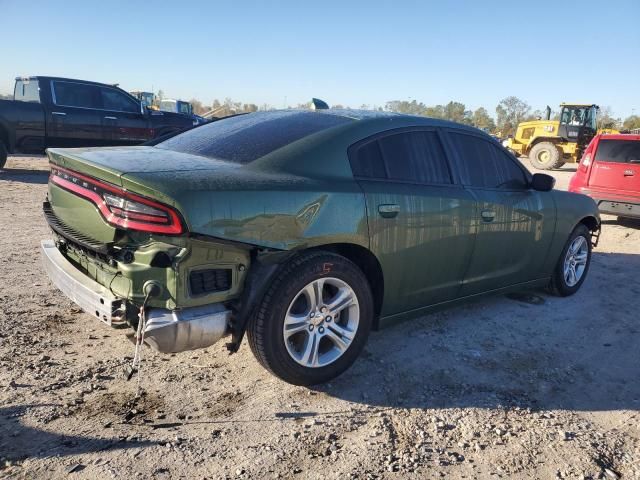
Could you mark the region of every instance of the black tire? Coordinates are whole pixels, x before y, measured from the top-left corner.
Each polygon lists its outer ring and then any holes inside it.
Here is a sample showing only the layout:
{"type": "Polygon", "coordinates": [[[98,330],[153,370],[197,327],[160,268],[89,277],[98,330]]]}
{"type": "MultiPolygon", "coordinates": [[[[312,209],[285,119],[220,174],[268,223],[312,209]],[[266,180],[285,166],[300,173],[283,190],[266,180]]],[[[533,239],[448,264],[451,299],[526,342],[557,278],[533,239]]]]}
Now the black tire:
{"type": "Polygon", "coordinates": [[[6,163],[8,155],[8,152],[6,147],[2,140],[0,140],[0,169],[3,169],[6,163]]]}
{"type": "Polygon", "coordinates": [[[543,170],[548,170],[560,168],[565,163],[563,159],[562,153],[552,142],[540,142],[533,146],[528,155],[530,161],[533,167],[543,170]]]}
{"type": "Polygon", "coordinates": [[[570,296],[577,292],[586,278],[589,270],[592,252],[591,235],[589,229],[584,225],[580,223],[573,231],[569,237],[563,249],[557,264],[554,270],[549,288],[552,293],[558,296],[570,296]],[[573,285],[569,285],[565,277],[564,272],[565,260],[567,256],[569,248],[578,237],[583,237],[586,244],[587,253],[586,264],[578,281],[573,285]]]}
{"type": "MultiPolygon", "coordinates": [[[[282,267],[271,284],[247,327],[247,334],[251,350],[261,365],[276,376],[290,384],[308,386],[326,382],[338,376],[351,366],[362,350],[368,338],[374,316],[373,297],[366,277],[356,265],[344,257],[328,252],[317,251],[299,255],[282,267]],[[289,307],[304,287],[321,278],[333,278],[346,283],[355,294],[359,309],[359,321],[351,342],[341,355],[325,366],[309,367],[299,364],[289,353],[283,332],[284,322],[289,307]]],[[[318,340],[318,344],[322,345],[323,340],[318,340]]],[[[320,326],[315,327],[320,333],[320,326]]]]}

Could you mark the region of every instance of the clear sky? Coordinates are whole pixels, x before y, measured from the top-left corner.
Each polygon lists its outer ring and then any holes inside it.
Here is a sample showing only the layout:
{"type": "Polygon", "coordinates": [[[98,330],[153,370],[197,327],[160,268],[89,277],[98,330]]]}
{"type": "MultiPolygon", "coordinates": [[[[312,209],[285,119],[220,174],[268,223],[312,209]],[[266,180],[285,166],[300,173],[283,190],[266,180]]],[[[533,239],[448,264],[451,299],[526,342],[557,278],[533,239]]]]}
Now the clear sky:
{"type": "Polygon", "coordinates": [[[0,92],[11,93],[15,75],[55,75],[119,84],[126,89],[163,90],[167,96],[184,99],[197,98],[206,103],[227,97],[247,103],[268,104],[279,107],[306,102],[313,96],[352,107],[364,104],[383,106],[386,101],[415,99],[430,105],[456,100],[472,109],[484,105],[493,116],[498,100],[510,95],[521,97],[535,109],[565,101],[592,102],[611,107],[617,117],[640,114],[640,0],[608,2],[583,0],[534,2],[514,1],[315,1],[148,1],[82,0],[46,1],[0,0],[0,24],[3,30],[0,51],[0,92]]]}

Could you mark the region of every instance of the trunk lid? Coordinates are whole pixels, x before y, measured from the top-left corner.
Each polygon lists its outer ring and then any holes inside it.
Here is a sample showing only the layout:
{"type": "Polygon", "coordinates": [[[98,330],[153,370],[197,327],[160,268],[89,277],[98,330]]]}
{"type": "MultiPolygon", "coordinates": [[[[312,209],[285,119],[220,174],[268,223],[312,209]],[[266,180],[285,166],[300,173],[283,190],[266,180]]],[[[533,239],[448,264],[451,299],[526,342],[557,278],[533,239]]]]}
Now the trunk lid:
{"type": "MultiPolygon", "coordinates": [[[[48,154],[53,167],[58,166],[117,186],[128,192],[162,203],[178,211],[186,222],[189,231],[208,234],[202,226],[208,224],[214,216],[223,215],[227,218],[238,197],[252,196],[260,204],[260,190],[268,187],[275,182],[300,183],[300,178],[284,174],[254,170],[245,165],[152,147],[111,147],[107,148],[49,149],[48,154]]],[[[92,238],[107,243],[115,239],[116,229],[107,223],[92,203],[49,182],[49,201],[55,214],[62,223],[92,238]]]]}

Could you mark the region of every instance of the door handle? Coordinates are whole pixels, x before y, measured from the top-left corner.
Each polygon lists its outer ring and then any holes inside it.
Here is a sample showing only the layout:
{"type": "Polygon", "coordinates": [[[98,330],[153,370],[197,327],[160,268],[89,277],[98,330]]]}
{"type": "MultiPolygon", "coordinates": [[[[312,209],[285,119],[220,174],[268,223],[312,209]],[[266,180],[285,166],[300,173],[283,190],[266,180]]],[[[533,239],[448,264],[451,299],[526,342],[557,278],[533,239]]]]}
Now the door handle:
{"type": "Polygon", "coordinates": [[[52,112],[51,111],[52,115],[65,116],[66,116],[66,113],[62,112],[52,112]]]}
{"type": "Polygon", "coordinates": [[[105,116],[104,119],[113,120],[117,120],[117,117],[109,116],[105,116]]]}
{"type": "Polygon", "coordinates": [[[378,207],[378,211],[381,216],[385,218],[392,218],[396,217],[400,210],[400,206],[397,204],[379,204],[378,207]]]}
{"type": "Polygon", "coordinates": [[[493,220],[495,217],[495,212],[490,210],[483,210],[481,213],[481,217],[482,217],[484,221],[488,222],[493,221],[493,220]]]}
{"type": "Polygon", "coordinates": [[[625,177],[630,176],[634,176],[635,172],[634,170],[626,170],[625,169],[624,174],[625,177]]]}

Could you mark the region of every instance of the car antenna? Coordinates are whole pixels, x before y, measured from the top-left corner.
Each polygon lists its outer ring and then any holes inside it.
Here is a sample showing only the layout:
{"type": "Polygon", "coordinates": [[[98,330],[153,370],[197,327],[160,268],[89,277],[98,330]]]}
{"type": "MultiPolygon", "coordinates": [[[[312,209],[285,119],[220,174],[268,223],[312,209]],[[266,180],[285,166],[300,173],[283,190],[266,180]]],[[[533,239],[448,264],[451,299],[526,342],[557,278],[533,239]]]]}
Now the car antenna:
{"type": "Polygon", "coordinates": [[[311,107],[314,111],[315,110],[329,109],[329,105],[327,103],[320,99],[314,98],[312,98],[311,103],[311,107]]]}

